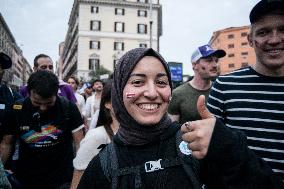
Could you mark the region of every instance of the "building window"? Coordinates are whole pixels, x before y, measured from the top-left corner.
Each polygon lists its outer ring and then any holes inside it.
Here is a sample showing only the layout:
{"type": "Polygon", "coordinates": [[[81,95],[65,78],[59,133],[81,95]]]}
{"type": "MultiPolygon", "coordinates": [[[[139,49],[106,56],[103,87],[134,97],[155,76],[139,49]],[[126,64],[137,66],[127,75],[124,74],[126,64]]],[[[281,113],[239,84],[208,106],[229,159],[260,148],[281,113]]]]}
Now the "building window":
{"type": "Polygon", "coordinates": [[[248,62],[244,62],[242,63],[241,64],[242,69],[244,67],[248,67],[248,62]]]}
{"type": "Polygon", "coordinates": [[[234,68],[236,66],[232,63],[231,63],[227,65],[229,66],[227,67],[231,68],[234,68]]]}
{"type": "Polygon", "coordinates": [[[94,71],[99,69],[100,67],[100,60],[96,58],[91,58],[93,59],[89,59],[89,70],[93,70],[94,71]]]}
{"type": "Polygon", "coordinates": [[[101,29],[101,22],[96,20],[92,20],[90,24],[90,29],[94,31],[100,31],[101,29]]]}
{"type": "Polygon", "coordinates": [[[114,42],[114,50],[119,50],[123,51],[124,49],[124,43],[122,42],[114,42]]]}
{"type": "Polygon", "coordinates": [[[147,44],[145,43],[140,43],[139,46],[141,48],[147,48],[147,44]]]}
{"type": "Polygon", "coordinates": [[[93,6],[91,6],[91,13],[99,13],[99,7],[93,6]]]}
{"type": "Polygon", "coordinates": [[[94,40],[90,41],[90,49],[100,49],[100,41],[97,41],[94,40]]]}
{"type": "Polygon", "coordinates": [[[145,24],[138,24],[138,28],[136,29],[138,29],[138,33],[141,34],[147,34],[147,25],[145,24]]]}
{"type": "Polygon", "coordinates": [[[241,35],[241,37],[246,37],[247,35],[247,33],[246,32],[242,32],[241,35]]]}
{"type": "Polygon", "coordinates": [[[241,55],[243,56],[248,55],[248,52],[242,52],[241,55]]]}
{"type": "Polygon", "coordinates": [[[139,18],[140,17],[147,17],[147,11],[145,10],[138,10],[137,14],[139,18]]]}
{"type": "Polygon", "coordinates": [[[230,34],[229,36],[228,34],[228,39],[233,39],[234,38],[234,34],[230,34]]]}
{"type": "Polygon", "coordinates": [[[125,15],[125,9],[119,8],[115,8],[115,15],[125,15]]]}
{"type": "Polygon", "coordinates": [[[247,42],[243,42],[242,41],[241,46],[245,46],[249,44],[247,42]]]}
{"type": "Polygon", "coordinates": [[[137,0],[137,2],[144,3],[148,3],[148,0],[137,0]]]}
{"type": "Polygon", "coordinates": [[[234,44],[230,44],[229,43],[228,48],[234,48],[234,44]]]}
{"type": "Polygon", "coordinates": [[[234,57],[236,55],[232,54],[228,54],[228,57],[234,57]]]}
{"type": "Polygon", "coordinates": [[[122,22],[115,22],[115,29],[114,27],[115,32],[124,32],[124,23],[122,22]]]}

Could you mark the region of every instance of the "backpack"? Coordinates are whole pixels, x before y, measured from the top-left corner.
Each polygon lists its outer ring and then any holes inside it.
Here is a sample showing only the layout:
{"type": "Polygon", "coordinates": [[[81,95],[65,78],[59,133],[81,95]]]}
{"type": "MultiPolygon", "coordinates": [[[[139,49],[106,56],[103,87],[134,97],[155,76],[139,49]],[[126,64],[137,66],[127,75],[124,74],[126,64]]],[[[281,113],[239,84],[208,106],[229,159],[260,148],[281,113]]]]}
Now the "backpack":
{"type": "Polygon", "coordinates": [[[180,144],[183,142],[181,136],[181,131],[176,132],[176,143],[177,157],[173,158],[160,159],[156,161],[150,161],[146,162],[142,165],[138,166],[134,166],[122,168],[119,168],[118,159],[116,152],[116,147],[117,149],[116,143],[112,142],[105,147],[99,154],[100,163],[104,174],[108,181],[111,182],[111,188],[114,189],[118,188],[118,177],[123,175],[134,174],[135,176],[135,188],[142,188],[141,171],[147,173],[156,171],[170,167],[182,165],[187,175],[190,179],[192,183],[194,189],[198,189],[202,188],[201,180],[200,182],[199,177],[199,162],[194,158],[190,155],[186,155],[182,153],[179,149],[180,144]],[[110,157],[111,161],[108,160],[110,157]]]}

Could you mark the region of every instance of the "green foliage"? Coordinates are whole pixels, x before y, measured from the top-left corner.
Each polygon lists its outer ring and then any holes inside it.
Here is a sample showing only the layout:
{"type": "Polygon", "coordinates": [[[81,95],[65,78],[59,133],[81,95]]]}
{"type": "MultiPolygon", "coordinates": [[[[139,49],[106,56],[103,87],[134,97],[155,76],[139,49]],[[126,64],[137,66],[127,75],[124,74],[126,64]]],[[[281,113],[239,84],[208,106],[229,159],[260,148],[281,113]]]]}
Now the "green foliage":
{"type": "Polygon", "coordinates": [[[102,66],[100,66],[100,68],[94,71],[91,71],[89,74],[89,75],[92,79],[91,80],[99,79],[100,77],[100,75],[109,74],[109,76],[112,72],[102,66]]]}

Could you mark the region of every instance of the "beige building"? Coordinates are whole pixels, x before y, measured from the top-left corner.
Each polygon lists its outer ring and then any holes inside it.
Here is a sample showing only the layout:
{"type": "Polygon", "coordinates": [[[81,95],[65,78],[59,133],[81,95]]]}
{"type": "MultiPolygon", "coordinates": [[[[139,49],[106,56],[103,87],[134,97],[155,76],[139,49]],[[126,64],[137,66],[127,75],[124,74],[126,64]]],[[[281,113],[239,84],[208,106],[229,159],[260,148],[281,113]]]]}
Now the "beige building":
{"type": "Polygon", "coordinates": [[[62,42],[59,44],[59,59],[56,63],[56,69],[55,71],[56,75],[60,78],[58,79],[62,79],[62,74],[63,62],[62,57],[63,59],[64,45],[66,43],[62,42]]]}
{"type": "Polygon", "coordinates": [[[102,66],[110,71],[113,71],[116,61],[128,50],[139,47],[151,47],[159,51],[159,38],[162,33],[162,19],[161,14],[162,8],[158,0],[154,0],[150,1],[146,0],[75,0],[73,6],[68,23],[69,27],[64,43],[64,47],[60,59],[62,68],[57,70],[62,70],[62,78],[64,79],[73,74],[82,79],[87,80],[89,79],[89,74],[92,70],[94,71],[102,66]]]}
{"type": "Polygon", "coordinates": [[[4,76],[3,77],[3,81],[10,84],[11,85],[16,86],[20,86],[26,84],[27,79],[31,73],[32,71],[30,66],[27,61],[23,55],[22,51],[17,44],[10,30],[1,13],[0,14],[0,52],[3,52],[7,54],[11,57],[13,63],[11,68],[6,71],[4,76]]]}
{"type": "Polygon", "coordinates": [[[255,54],[253,49],[249,44],[247,38],[247,36],[249,32],[249,26],[244,26],[242,27],[234,27],[228,28],[214,32],[213,35],[210,40],[209,44],[211,44],[213,48],[225,50],[227,54],[226,57],[222,58],[219,60],[219,64],[220,74],[222,75],[240,68],[255,64],[256,60],[255,54]]]}

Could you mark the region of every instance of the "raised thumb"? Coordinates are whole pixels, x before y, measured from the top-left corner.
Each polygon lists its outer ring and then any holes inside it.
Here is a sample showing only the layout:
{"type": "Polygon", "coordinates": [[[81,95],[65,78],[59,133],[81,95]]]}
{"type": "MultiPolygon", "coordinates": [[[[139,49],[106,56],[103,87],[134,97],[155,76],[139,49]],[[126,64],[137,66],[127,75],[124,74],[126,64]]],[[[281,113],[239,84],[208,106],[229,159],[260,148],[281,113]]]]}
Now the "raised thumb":
{"type": "Polygon", "coordinates": [[[206,106],[205,101],[205,97],[204,95],[200,95],[197,102],[197,109],[202,119],[205,119],[214,117],[209,111],[206,106]]]}

